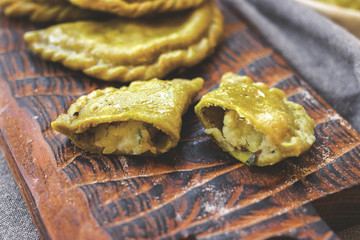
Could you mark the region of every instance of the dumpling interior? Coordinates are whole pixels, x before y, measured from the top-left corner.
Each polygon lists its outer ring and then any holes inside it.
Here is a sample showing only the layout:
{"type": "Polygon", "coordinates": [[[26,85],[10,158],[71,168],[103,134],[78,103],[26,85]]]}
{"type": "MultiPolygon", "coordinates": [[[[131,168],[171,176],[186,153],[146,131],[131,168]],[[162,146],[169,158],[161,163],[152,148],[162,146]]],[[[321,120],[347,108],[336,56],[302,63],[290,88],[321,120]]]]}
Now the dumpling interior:
{"type": "Polygon", "coordinates": [[[211,120],[211,124],[213,127],[205,129],[206,133],[214,136],[214,137],[226,151],[230,152],[235,157],[250,165],[261,165],[261,162],[270,160],[275,163],[281,158],[281,154],[278,148],[273,144],[271,142],[269,138],[259,131],[257,131],[245,117],[241,116],[236,112],[232,110],[225,110],[219,107],[212,106],[203,110],[205,115],[211,120]]]}
{"type": "Polygon", "coordinates": [[[150,124],[139,121],[127,121],[123,122],[104,123],[90,129],[79,137],[85,138],[89,138],[90,142],[94,147],[102,149],[102,154],[118,154],[137,155],[145,153],[157,154],[158,150],[164,147],[168,138],[168,136],[150,124]]]}

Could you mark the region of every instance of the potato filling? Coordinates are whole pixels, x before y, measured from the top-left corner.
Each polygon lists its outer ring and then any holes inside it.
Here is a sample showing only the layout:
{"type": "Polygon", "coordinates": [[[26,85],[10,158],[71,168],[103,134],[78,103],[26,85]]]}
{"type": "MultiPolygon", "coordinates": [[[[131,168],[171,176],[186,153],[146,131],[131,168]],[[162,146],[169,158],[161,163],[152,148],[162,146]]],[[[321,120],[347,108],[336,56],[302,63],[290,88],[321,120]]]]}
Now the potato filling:
{"type": "Polygon", "coordinates": [[[252,152],[256,152],[260,150],[259,148],[262,142],[264,137],[262,133],[255,131],[253,127],[249,124],[248,124],[244,118],[238,116],[237,112],[231,111],[226,111],[224,117],[223,136],[228,143],[232,146],[238,149],[246,149],[252,152]]]}
{"type": "Polygon", "coordinates": [[[206,129],[205,132],[214,136],[218,142],[221,142],[224,147],[230,152],[245,160],[248,159],[247,163],[251,165],[257,163],[262,162],[263,160],[280,158],[280,152],[269,140],[264,134],[254,129],[254,128],[247,119],[243,117],[238,115],[235,111],[229,110],[225,110],[224,115],[222,129],[214,128],[206,129]]]}
{"type": "Polygon", "coordinates": [[[159,136],[164,137],[164,135],[162,132],[151,125],[140,121],[129,121],[127,122],[122,122],[106,124],[101,124],[91,130],[93,134],[94,138],[94,145],[98,147],[103,148],[103,154],[110,154],[115,153],[135,155],[140,154],[147,152],[154,154],[156,154],[156,145],[162,144],[159,141],[159,136]]]}

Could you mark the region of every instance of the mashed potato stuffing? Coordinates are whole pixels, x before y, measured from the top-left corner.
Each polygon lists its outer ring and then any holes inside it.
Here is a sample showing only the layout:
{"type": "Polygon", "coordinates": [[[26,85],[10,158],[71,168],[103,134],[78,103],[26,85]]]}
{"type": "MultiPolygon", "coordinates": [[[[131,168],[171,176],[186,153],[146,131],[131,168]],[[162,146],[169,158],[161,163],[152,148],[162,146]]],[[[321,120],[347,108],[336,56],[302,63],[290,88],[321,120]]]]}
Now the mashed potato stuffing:
{"type": "Polygon", "coordinates": [[[156,154],[156,149],[154,139],[151,137],[160,131],[156,129],[148,124],[138,121],[131,121],[127,122],[123,122],[111,124],[102,124],[91,130],[94,135],[94,145],[103,149],[103,154],[111,154],[115,153],[122,154],[138,155],[147,152],[151,152],[152,154],[156,154]],[[144,125],[148,125],[147,127],[144,125]]]}

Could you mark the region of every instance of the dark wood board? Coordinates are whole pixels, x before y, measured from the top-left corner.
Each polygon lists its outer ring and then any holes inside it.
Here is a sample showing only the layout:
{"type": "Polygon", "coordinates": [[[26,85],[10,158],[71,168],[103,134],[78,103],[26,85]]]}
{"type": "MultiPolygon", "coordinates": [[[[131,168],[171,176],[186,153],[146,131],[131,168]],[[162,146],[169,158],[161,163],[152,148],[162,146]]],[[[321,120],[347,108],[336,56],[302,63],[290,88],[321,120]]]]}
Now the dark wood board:
{"type": "Polygon", "coordinates": [[[315,122],[316,142],[307,153],[297,158],[291,158],[270,167],[247,167],[219,149],[204,132],[191,107],[183,119],[181,139],[177,147],[168,153],[157,157],[105,156],[86,153],[76,147],[64,136],[52,130],[50,124],[81,95],[110,85],[65,68],[58,64],[43,61],[29,50],[21,37],[24,32],[35,27],[24,21],[9,20],[0,13],[0,149],[5,156],[43,239],[240,239],[268,239],[279,236],[300,239],[338,239],[317,214],[310,203],[314,200],[358,185],[360,173],[360,135],[309,87],[279,55],[239,16],[234,15],[226,6],[221,6],[226,18],[225,39],[214,55],[198,66],[173,76],[188,77],[200,76],[206,79],[205,86],[200,95],[216,87],[223,73],[231,71],[249,75],[253,79],[284,90],[291,100],[303,105],[315,122]]]}

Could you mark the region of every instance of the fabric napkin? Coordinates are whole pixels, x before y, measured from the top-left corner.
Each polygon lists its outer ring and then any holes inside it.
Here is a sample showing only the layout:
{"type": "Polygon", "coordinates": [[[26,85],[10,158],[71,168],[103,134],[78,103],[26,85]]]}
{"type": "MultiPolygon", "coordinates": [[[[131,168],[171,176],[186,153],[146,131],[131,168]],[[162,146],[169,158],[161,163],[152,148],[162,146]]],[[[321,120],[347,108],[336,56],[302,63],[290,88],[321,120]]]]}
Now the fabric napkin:
{"type": "MultiPolygon", "coordinates": [[[[291,0],[221,0],[227,5],[244,17],[255,26],[268,42],[284,57],[315,91],[319,94],[360,132],[360,125],[360,44],[359,40],[326,18],[303,6],[291,0]]],[[[3,236],[8,239],[37,239],[38,235],[19,192],[16,188],[10,172],[2,155],[0,161],[1,172],[0,177],[0,221],[0,240],[3,236]]]]}

